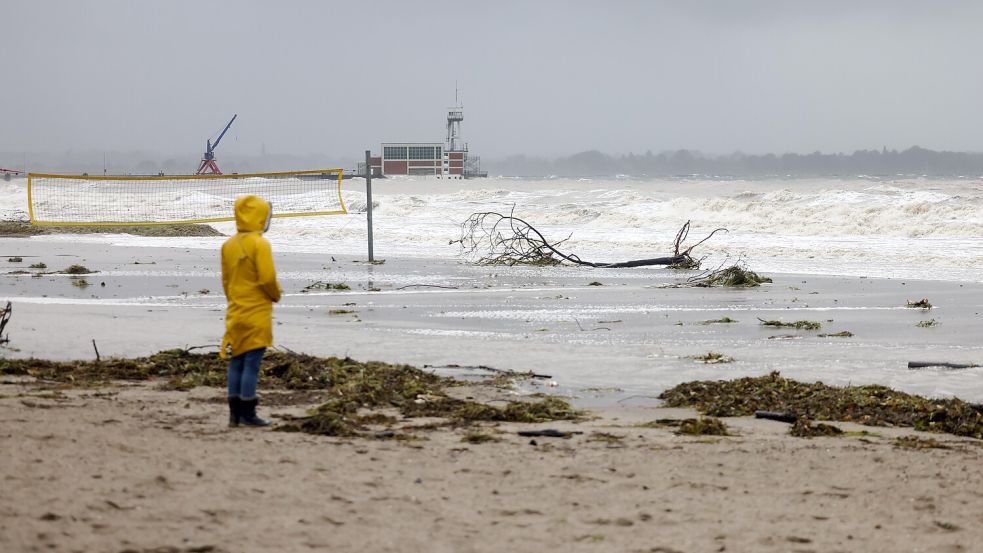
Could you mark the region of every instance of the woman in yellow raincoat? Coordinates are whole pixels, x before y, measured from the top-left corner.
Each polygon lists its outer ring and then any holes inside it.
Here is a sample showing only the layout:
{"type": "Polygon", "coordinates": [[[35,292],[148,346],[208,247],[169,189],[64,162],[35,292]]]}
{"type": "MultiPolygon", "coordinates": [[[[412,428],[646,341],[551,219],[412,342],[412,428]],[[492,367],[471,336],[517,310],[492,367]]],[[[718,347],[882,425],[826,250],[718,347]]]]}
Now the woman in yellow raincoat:
{"type": "Polygon", "coordinates": [[[281,289],[277,281],[270,243],[262,234],[268,230],[272,215],[271,204],[256,196],[248,195],[236,199],[235,206],[237,233],[223,244],[221,254],[223,288],[227,299],[226,331],[222,341],[221,356],[225,358],[230,347],[232,356],[227,377],[230,414],[229,425],[266,426],[271,423],[256,416],[257,397],[256,393],[260,363],[266,348],[272,346],[272,304],[281,298],[281,289]]]}

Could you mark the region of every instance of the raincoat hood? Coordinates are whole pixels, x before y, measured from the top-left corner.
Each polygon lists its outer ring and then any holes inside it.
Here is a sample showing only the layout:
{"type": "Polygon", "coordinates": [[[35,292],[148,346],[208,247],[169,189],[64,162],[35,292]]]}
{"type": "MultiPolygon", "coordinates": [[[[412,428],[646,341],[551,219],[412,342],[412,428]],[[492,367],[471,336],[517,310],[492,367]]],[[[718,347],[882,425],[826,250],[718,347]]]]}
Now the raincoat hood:
{"type": "Polygon", "coordinates": [[[248,195],[237,198],[235,205],[235,218],[237,231],[242,232],[265,232],[267,223],[271,214],[271,207],[268,202],[254,195],[248,195]]]}

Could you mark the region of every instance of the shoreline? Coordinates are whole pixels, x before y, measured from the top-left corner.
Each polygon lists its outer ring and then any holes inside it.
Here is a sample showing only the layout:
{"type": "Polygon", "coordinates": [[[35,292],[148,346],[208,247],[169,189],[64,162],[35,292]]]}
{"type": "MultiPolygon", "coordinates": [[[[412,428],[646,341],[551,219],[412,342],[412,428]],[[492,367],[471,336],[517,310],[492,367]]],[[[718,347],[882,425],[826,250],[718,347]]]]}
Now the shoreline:
{"type": "MultiPolygon", "coordinates": [[[[923,395],[983,401],[983,368],[908,370],[908,361],[939,361],[972,364],[983,358],[974,330],[979,327],[983,284],[774,274],[774,283],[751,289],[663,288],[685,280],[691,273],[646,268],[597,270],[574,267],[481,267],[444,259],[392,258],[374,266],[348,256],[283,252],[275,257],[285,297],[275,308],[275,344],[319,356],[344,356],[415,365],[478,365],[548,374],[564,389],[620,388],[628,395],[653,395],[682,381],[766,374],[777,369],[786,377],[835,385],[876,383],[923,395]],[[820,330],[773,329],[761,325],[758,319],[790,321],[811,320],[821,324],[820,330]],[[704,364],[689,358],[713,352],[735,359],[732,363],[704,364]],[[346,284],[350,290],[303,290],[318,282],[346,284]],[[931,310],[907,309],[904,304],[926,298],[935,306],[931,310]],[[734,324],[701,324],[728,317],[734,324]],[[933,319],[936,326],[922,329],[915,325],[933,319]],[[849,330],[851,337],[821,337],[849,330]]],[[[15,309],[7,331],[12,340],[0,355],[17,358],[93,359],[93,339],[104,356],[139,356],[170,348],[217,344],[224,328],[224,303],[214,250],[187,248],[150,248],[81,242],[0,238],[0,252],[25,259],[17,264],[0,257],[0,297],[12,300],[15,309]],[[32,273],[60,270],[77,263],[97,272],[86,275],[45,274],[35,278],[32,273]],[[27,268],[38,261],[49,265],[42,271],[27,268]],[[71,285],[83,278],[89,286],[71,285]]]]}

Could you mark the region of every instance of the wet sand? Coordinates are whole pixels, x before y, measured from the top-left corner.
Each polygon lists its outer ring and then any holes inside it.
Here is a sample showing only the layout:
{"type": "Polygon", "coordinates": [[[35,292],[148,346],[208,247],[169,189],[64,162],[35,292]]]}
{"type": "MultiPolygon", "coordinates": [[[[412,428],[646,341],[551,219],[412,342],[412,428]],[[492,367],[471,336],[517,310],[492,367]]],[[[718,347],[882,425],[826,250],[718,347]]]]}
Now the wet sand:
{"type": "MultiPolygon", "coordinates": [[[[983,403],[983,369],[908,371],[907,361],[982,362],[983,350],[978,331],[983,323],[983,284],[774,274],[774,283],[751,289],[660,288],[691,276],[657,268],[605,270],[574,267],[542,268],[477,267],[446,259],[390,258],[381,265],[369,265],[355,258],[303,253],[276,253],[276,262],[285,295],[274,311],[276,344],[296,351],[418,365],[484,365],[553,375],[561,387],[621,389],[625,394],[650,395],[687,380],[758,375],[779,369],[787,377],[836,385],[877,383],[928,396],[955,396],[983,403]],[[758,319],[821,322],[818,332],[761,326],[758,319]],[[735,358],[733,363],[706,366],[689,358],[713,351],[735,358]],[[348,284],[351,290],[303,292],[303,288],[317,282],[348,284]],[[905,309],[906,300],[930,299],[933,310],[905,309]],[[731,324],[699,324],[725,317],[739,321],[731,324]],[[820,336],[843,331],[853,332],[852,338],[820,336]],[[938,326],[920,329],[918,322],[934,320],[938,326]]],[[[138,247],[45,238],[0,239],[0,273],[24,269],[41,260],[51,272],[78,263],[100,272],[80,277],[64,275],[0,275],[0,298],[13,299],[15,314],[8,329],[17,351],[4,351],[4,356],[93,359],[93,338],[102,355],[139,356],[170,348],[218,344],[224,328],[224,303],[215,253],[223,239],[162,239],[149,242],[173,247],[138,247]],[[19,264],[6,262],[12,254],[24,258],[19,264]],[[81,277],[91,285],[72,286],[81,277]]]]}

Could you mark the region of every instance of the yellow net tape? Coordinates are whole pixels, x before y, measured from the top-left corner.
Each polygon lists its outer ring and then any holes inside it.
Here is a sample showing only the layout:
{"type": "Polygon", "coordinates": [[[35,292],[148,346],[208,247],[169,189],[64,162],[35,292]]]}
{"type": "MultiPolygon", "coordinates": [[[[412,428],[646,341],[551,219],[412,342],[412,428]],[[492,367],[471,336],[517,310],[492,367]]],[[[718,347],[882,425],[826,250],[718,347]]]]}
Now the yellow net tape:
{"type": "Polygon", "coordinates": [[[28,178],[28,209],[31,223],[37,225],[151,225],[204,223],[234,220],[234,202],[237,197],[252,194],[270,201],[276,218],[343,214],[347,213],[341,194],[342,169],[267,173],[181,176],[96,176],[29,173],[28,178]]]}

